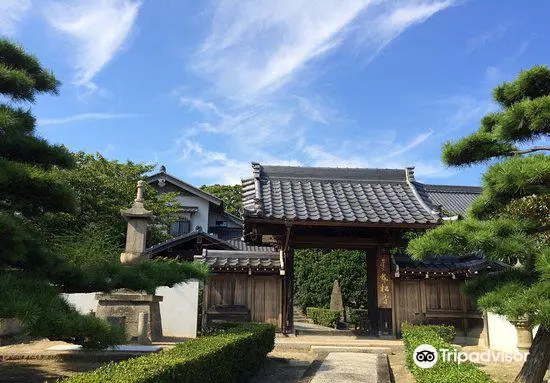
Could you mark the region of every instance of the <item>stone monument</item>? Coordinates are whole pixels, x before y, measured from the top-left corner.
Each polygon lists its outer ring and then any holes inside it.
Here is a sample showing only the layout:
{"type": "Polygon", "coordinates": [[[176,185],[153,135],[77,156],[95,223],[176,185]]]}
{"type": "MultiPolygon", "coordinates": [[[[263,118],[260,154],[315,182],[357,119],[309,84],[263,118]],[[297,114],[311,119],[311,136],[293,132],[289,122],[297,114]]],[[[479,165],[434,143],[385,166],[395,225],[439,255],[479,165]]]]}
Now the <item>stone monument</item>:
{"type": "MultiPolygon", "coordinates": [[[[162,339],[162,329],[159,304],[162,300],[161,296],[153,295],[142,292],[138,292],[125,289],[120,289],[109,294],[101,293],[95,295],[98,302],[96,313],[98,317],[103,318],[113,324],[119,324],[124,326],[127,335],[130,340],[137,340],[140,344],[145,344],[162,339]]],[[[121,214],[128,223],[125,251],[121,253],[120,260],[122,264],[134,264],[148,259],[145,250],[148,224],[152,223],[153,213],[144,208],[144,190],[145,182],[141,180],[137,184],[137,195],[130,209],[122,210],[121,214]]]]}
{"type": "Polygon", "coordinates": [[[341,320],[343,320],[344,308],[343,304],[343,300],[340,286],[338,280],[334,280],[330,303],[330,309],[336,311],[340,312],[341,316],[341,320]]]}

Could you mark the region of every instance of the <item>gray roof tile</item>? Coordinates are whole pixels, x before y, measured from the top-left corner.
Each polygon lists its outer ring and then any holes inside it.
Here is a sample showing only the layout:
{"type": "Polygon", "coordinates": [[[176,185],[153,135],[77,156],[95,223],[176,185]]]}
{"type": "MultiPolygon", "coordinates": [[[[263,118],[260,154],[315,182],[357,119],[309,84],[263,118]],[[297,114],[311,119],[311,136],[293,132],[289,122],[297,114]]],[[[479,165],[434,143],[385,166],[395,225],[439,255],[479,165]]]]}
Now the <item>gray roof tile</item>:
{"type": "Polygon", "coordinates": [[[280,257],[279,253],[272,251],[242,251],[220,250],[203,250],[202,256],[195,256],[195,259],[209,265],[214,269],[223,270],[229,270],[237,268],[250,268],[270,270],[276,270],[281,268],[280,257]]]}
{"type": "Polygon", "coordinates": [[[406,170],[394,169],[309,168],[303,167],[269,166],[253,164],[253,172],[256,178],[243,180],[243,200],[245,215],[285,220],[363,222],[370,223],[407,223],[411,224],[426,223],[437,223],[440,217],[423,202],[407,181],[406,170]]]}
{"type": "Polygon", "coordinates": [[[434,185],[415,183],[415,186],[422,198],[430,205],[434,207],[439,206],[448,214],[451,215],[459,214],[464,215],[467,211],[473,202],[479,195],[482,189],[480,187],[466,186],[442,185],[434,185]]]}

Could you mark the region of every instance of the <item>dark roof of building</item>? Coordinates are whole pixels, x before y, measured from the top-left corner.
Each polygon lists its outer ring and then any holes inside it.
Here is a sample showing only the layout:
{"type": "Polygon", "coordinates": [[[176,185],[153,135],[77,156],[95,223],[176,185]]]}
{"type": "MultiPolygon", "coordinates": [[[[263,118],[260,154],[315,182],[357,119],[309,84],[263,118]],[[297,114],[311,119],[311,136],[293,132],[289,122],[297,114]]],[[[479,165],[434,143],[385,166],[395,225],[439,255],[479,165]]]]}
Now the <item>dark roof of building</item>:
{"type": "Polygon", "coordinates": [[[234,239],[226,240],[228,243],[237,249],[241,251],[262,252],[271,252],[275,251],[273,247],[267,246],[260,246],[250,245],[243,241],[242,239],[238,238],[239,239],[234,239]]]}
{"type": "Polygon", "coordinates": [[[439,205],[447,215],[465,215],[467,211],[472,204],[474,200],[478,197],[482,190],[480,187],[468,186],[440,185],[432,185],[415,182],[415,186],[421,196],[432,208],[436,209],[439,205]]]}
{"type": "Polygon", "coordinates": [[[183,213],[194,213],[198,211],[200,209],[196,206],[181,206],[180,211],[183,213]]]}
{"type": "Polygon", "coordinates": [[[168,182],[181,189],[205,199],[214,204],[218,206],[222,205],[222,200],[217,197],[213,195],[203,191],[196,187],[187,183],[176,177],[167,173],[166,173],[164,166],[161,171],[148,177],[146,181],[147,183],[151,184],[156,181],[159,182],[159,186],[164,182],[168,182]]]}
{"type": "Polygon", "coordinates": [[[258,252],[250,251],[208,250],[204,249],[202,256],[195,256],[195,260],[203,262],[211,266],[213,270],[240,270],[248,269],[263,270],[267,271],[272,270],[277,270],[281,268],[281,263],[280,254],[274,251],[268,252],[262,251],[258,252]]]}
{"type": "Polygon", "coordinates": [[[477,254],[474,254],[463,257],[451,256],[443,256],[422,260],[414,260],[406,255],[392,255],[392,262],[393,270],[395,277],[414,276],[425,278],[427,273],[429,276],[448,276],[452,274],[459,275],[468,276],[476,274],[481,271],[497,271],[502,270],[507,266],[501,262],[486,259],[483,255],[477,254]]]}
{"type": "Polygon", "coordinates": [[[334,221],[388,224],[434,224],[440,221],[441,215],[428,206],[415,189],[412,168],[404,169],[365,169],[296,167],[282,166],[264,166],[252,163],[254,178],[243,180],[243,201],[245,217],[260,217],[271,219],[313,221],[334,221]]]}
{"type": "Polygon", "coordinates": [[[237,250],[237,248],[229,243],[213,235],[206,233],[201,230],[196,229],[188,233],[170,239],[150,247],[145,250],[145,254],[150,255],[154,255],[168,249],[173,248],[180,245],[195,239],[198,237],[209,242],[209,243],[213,243],[220,247],[224,249],[231,250],[237,250]]]}
{"type": "Polygon", "coordinates": [[[256,246],[247,244],[240,238],[225,240],[220,238],[215,235],[204,232],[200,229],[195,229],[194,231],[175,237],[150,247],[145,250],[146,255],[154,255],[166,250],[179,246],[187,242],[194,240],[199,237],[204,241],[213,244],[222,249],[227,250],[248,252],[257,253],[264,253],[275,252],[275,249],[269,246],[256,246]]]}

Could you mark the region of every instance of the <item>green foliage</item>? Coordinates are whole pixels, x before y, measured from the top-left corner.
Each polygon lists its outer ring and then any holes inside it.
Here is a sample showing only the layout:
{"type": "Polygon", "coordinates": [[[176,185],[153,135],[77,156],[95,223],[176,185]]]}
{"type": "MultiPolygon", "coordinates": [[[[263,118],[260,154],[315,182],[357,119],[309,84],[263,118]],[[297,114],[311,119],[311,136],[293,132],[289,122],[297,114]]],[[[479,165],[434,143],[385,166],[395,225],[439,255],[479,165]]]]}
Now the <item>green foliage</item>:
{"type": "MultiPolygon", "coordinates": [[[[494,90],[494,99],[501,105],[501,110],[482,119],[479,130],[455,142],[445,143],[443,150],[443,161],[452,166],[472,165],[476,163],[499,160],[491,165],[483,176],[483,192],[471,207],[466,221],[445,224],[410,242],[406,251],[417,258],[450,254],[462,255],[477,251],[481,251],[490,258],[511,263],[520,262],[514,269],[496,274],[477,277],[467,283],[464,290],[477,298],[478,307],[504,315],[513,320],[526,320],[531,324],[550,328],[550,284],[548,277],[550,246],[550,158],[547,154],[550,148],[547,144],[550,131],[550,69],[545,66],[537,66],[520,74],[515,81],[503,84],[494,90]]],[[[550,352],[550,345],[547,341],[544,346],[534,348],[519,376],[517,381],[531,381],[530,375],[543,374],[535,360],[545,357],[540,352],[550,352]]],[[[543,337],[533,343],[545,342],[543,337]]]]}
{"type": "Polygon", "coordinates": [[[310,249],[307,250],[296,250],[294,258],[295,288],[295,297],[297,304],[303,307],[329,307],[334,280],[338,280],[341,288],[344,306],[352,308],[366,308],[366,278],[365,255],[362,251],[346,251],[340,250],[327,252],[322,250],[310,249]]]}
{"type": "Polygon", "coordinates": [[[339,311],[322,308],[310,307],[306,307],[306,313],[309,319],[311,319],[314,323],[322,326],[334,328],[340,320],[341,313],[339,311]]]}
{"type": "Polygon", "coordinates": [[[230,213],[237,217],[241,217],[243,212],[242,199],[242,187],[240,184],[234,185],[224,185],[216,184],[214,185],[202,185],[200,189],[219,198],[223,201],[225,210],[230,213]]]}
{"type": "Polygon", "coordinates": [[[347,322],[355,327],[355,330],[360,330],[365,333],[370,327],[370,319],[368,315],[368,309],[349,309],[348,312],[347,322]]]}
{"type": "Polygon", "coordinates": [[[433,256],[456,254],[462,255],[482,251],[487,257],[497,260],[506,260],[510,257],[514,257],[525,263],[530,262],[533,253],[537,251],[539,246],[535,239],[523,233],[531,227],[524,222],[503,218],[487,221],[479,221],[469,220],[449,222],[433,230],[427,231],[424,235],[409,242],[407,251],[413,258],[420,259],[433,256]]]}
{"type": "Polygon", "coordinates": [[[480,219],[486,219],[493,215],[501,212],[510,202],[525,196],[547,195],[550,188],[550,157],[542,154],[539,154],[526,157],[515,157],[491,166],[483,176],[483,189],[482,198],[476,201],[471,208],[471,212],[472,217],[480,219]]]}
{"type": "Polygon", "coordinates": [[[107,322],[88,315],[81,315],[59,295],[59,290],[44,280],[34,278],[35,275],[20,271],[12,271],[0,272],[0,317],[8,318],[15,317],[21,320],[26,334],[31,336],[44,337],[80,344],[87,348],[102,348],[115,344],[124,343],[125,337],[123,329],[109,326],[107,322]]]}
{"type": "MultiPolygon", "coordinates": [[[[124,341],[123,332],[100,319],[81,315],[59,296],[59,292],[92,292],[123,287],[152,291],[156,286],[171,285],[193,277],[204,278],[207,273],[206,266],[188,263],[152,261],[130,266],[121,265],[118,260],[124,240],[125,224],[120,215],[120,208],[127,208],[135,196],[136,181],[152,168],[146,165],[124,164],[81,153],[72,156],[65,147],[52,145],[35,135],[35,120],[30,111],[15,107],[13,103],[34,101],[36,95],[45,92],[56,94],[59,83],[51,73],[41,67],[39,61],[20,47],[4,39],[0,40],[0,111],[0,317],[16,317],[22,321],[25,333],[82,344],[86,347],[100,348],[124,341]]],[[[158,215],[155,228],[166,224],[174,208],[168,195],[158,196],[149,188],[148,207],[158,215]]]]}
{"type": "MultiPolygon", "coordinates": [[[[44,221],[45,230],[57,233],[63,231],[71,233],[76,237],[81,236],[80,232],[89,226],[93,226],[95,230],[105,231],[108,235],[118,237],[119,246],[124,246],[126,223],[120,213],[120,209],[127,209],[135,197],[137,180],[146,179],[146,174],[153,169],[155,165],[139,164],[128,161],[123,163],[106,159],[99,153],[93,155],[81,152],[73,154],[75,166],[71,169],[55,169],[54,176],[60,182],[71,187],[75,194],[78,204],[78,209],[74,214],[48,215],[44,221]]],[[[152,186],[146,185],[146,198],[145,207],[154,212],[155,217],[148,240],[149,244],[155,244],[168,239],[169,224],[174,221],[179,208],[175,193],[158,194],[152,186]]]]}
{"type": "Polygon", "coordinates": [[[424,369],[419,367],[414,363],[413,356],[414,351],[420,344],[427,344],[431,345],[438,350],[442,349],[453,350],[451,343],[455,335],[455,329],[451,326],[417,326],[404,323],[402,326],[403,341],[405,346],[406,366],[413,374],[417,383],[453,383],[457,382],[490,383],[492,381],[487,374],[478,369],[477,365],[470,363],[457,363],[451,360],[450,362],[444,360],[440,351],[438,362],[433,367],[424,369]]]}
{"type": "Polygon", "coordinates": [[[258,371],[266,356],[274,347],[275,330],[273,326],[265,324],[241,324],[221,333],[202,337],[179,344],[173,349],[117,363],[111,363],[92,372],[77,375],[62,381],[69,383],[91,383],[118,382],[123,383],[204,382],[241,382],[246,381],[258,371]]]}

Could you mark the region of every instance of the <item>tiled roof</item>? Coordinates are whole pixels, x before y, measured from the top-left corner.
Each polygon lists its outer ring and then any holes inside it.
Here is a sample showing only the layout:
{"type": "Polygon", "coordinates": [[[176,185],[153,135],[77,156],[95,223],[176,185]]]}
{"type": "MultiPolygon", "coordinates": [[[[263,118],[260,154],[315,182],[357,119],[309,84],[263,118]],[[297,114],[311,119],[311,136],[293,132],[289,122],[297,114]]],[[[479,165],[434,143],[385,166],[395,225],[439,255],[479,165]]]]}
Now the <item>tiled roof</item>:
{"type": "Polygon", "coordinates": [[[194,213],[198,211],[200,209],[196,206],[181,206],[180,211],[183,213],[194,213]]]}
{"type": "Polygon", "coordinates": [[[280,255],[276,252],[268,252],[262,251],[258,252],[250,251],[211,250],[204,249],[202,256],[195,256],[196,260],[203,262],[209,265],[214,269],[224,269],[229,270],[242,268],[245,269],[250,268],[263,270],[273,270],[281,268],[280,255]]]}
{"type": "Polygon", "coordinates": [[[482,190],[480,187],[466,186],[440,185],[434,185],[415,183],[416,188],[423,199],[434,208],[440,205],[446,214],[456,215],[457,214],[464,215],[475,199],[478,197],[482,190]]]}
{"type": "Polygon", "coordinates": [[[337,168],[318,168],[275,166],[263,166],[253,162],[254,177],[243,181],[243,201],[245,217],[260,217],[271,219],[314,221],[331,221],[388,224],[436,224],[441,217],[421,199],[410,181],[414,181],[412,169],[359,169],[337,168]]]}
{"type": "Polygon", "coordinates": [[[250,245],[246,243],[241,239],[239,238],[240,239],[236,239],[226,240],[228,243],[237,249],[241,251],[262,252],[275,252],[274,248],[267,246],[260,246],[250,245]]]}
{"type": "Polygon", "coordinates": [[[232,250],[236,250],[237,248],[229,243],[213,235],[206,233],[201,230],[195,230],[185,234],[181,235],[170,239],[150,247],[145,250],[145,254],[150,255],[154,255],[159,253],[170,248],[173,248],[189,241],[193,240],[199,236],[213,243],[217,244],[221,247],[225,249],[232,250]]]}
{"type": "Polygon", "coordinates": [[[463,257],[449,256],[443,256],[422,260],[414,260],[406,255],[396,255],[392,256],[392,261],[393,269],[396,277],[417,274],[429,274],[433,275],[444,274],[448,275],[453,274],[462,274],[471,275],[483,270],[492,271],[503,270],[506,266],[502,263],[486,259],[483,255],[475,254],[463,257]]]}

